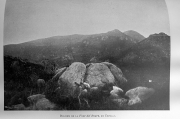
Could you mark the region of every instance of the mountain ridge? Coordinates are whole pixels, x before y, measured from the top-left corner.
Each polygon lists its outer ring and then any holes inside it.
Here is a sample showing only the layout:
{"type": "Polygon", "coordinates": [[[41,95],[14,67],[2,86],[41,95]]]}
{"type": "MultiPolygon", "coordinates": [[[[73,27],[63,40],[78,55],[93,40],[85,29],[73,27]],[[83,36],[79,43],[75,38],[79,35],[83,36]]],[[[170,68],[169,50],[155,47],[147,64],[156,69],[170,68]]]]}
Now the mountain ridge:
{"type": "Polygon", "coordinates": [[[52,36],[44,38],[40,38],[33,40],[20,43],[12,44],[14,43],[4,45],[4,46],[11,45],[15,45],[27,43],[31,42],[35,42],[39,40],[54,39],[70,38],[73,37],[71,38],[85,37],[93,36],[102,35],[127,35],[125,34],[119,30],[117,29],[113,29],[115,30],[108,31],[104,33],[92,34],[75,34],[67,35],[63,35],[57,36],[59,35],[55,36],[52,36]]]}
{"type": "MultiPolygon", "coordinates": [[[[119,60],[119,56],[132,47],[134,47],[134,45],[139,44],[145,40],[138,41],[137,39],[131,37],[116,29],[114,29],[114,30],[103,33],[98,34],[84,35],[76,34],[64,36],[55,36],[42,39],[39,39],[19,44],[7,45],[4,46],[4,55],[7,55],[16,57],[20,57],[24,59],[27,59],[31,61],[36,61],[38,62],[44,59],[48,59],[57,61],[60,65],[68,63],[75,61],[86,62],[84,63],[90,62],[91,59],[94,58],[98,60],[103,60],[103,61],[111,59],[115,62],[116,61],[115,59],[119,60]]],[[[161,37],[165,37],[165,33],[160,33],[161,37]]],[[[151,37],[155,37],[152,35],[148,36],[151,37]]]]}
{"type": "Polygon", "coordinates": [[[131,37],[136,39],[137,41],[138,42],[143,40],[144,38],[145,40],[145,37],[139,33],[133,30],[129,30],[124,32],[123,33],[131,37]]]}
{"type": "Polygon", "coordinates": [[[150,63],[151,65],[155,63],[156,65],[158,64],[160,65],[164,63],[168,63],[166,64],[168,65],[170,61],[170,36],[162,32],[157,34],[157,33],[149,35],[150,36],[146,38],[125,51],[123,53],[121,56],[121,60],[123,61],[123,64],[142,64],[140,65],[144,64],[148,64],[150,63]]]}

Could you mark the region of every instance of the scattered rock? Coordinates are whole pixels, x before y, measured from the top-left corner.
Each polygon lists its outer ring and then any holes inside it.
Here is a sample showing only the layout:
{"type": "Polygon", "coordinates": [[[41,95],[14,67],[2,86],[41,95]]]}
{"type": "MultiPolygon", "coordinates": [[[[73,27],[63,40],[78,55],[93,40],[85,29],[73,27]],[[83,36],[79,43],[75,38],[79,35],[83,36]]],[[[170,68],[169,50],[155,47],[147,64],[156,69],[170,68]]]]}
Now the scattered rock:
{"type": "Polygon", "coordinates": [[[37,82],[38,87],[42,87],[46,84],[45,83],[44,79],[38,79],[37,82]]]}
{"type": "Polygon", "coordinates": [[[48,99],[44,98],[43,98],[39,100],[38,100],[36,104],[36,110],[51,110],[55,108],[57,106],[55,104],[50,102],[48,99]]]}
{"type": "Polygon", "coordinates": [[[32,95],[27,98],[31,104],[33,104],[37,103],[37,101],[43,98],[45,98],[45,95],[41,94],[34,94],[36,95],[32,95]]]}
{"type": "Polygon", "coordinates": [[[128,100],[124,98],[121,98],[117,99],[112,99],[111,101],[120,107],[128,105],[127,104],[128,100]]]}
{"type": "Polygon", "coordinates": [[[23,105],[25,104],[19,104],[15,105],[10,106],[12,107],[5,106],[6,109],[9,110],[25,110],[27,108],[23,105]]]}
{"type": "Polygon", "coordinates": [[[110,93],[110,97],[108,98],[113,99],[119,99],[123,93],[123,90],[120,88],[116,86],[113,86],[113,89],[110,93]]]}
{"type": "Polygon", "coordinates": [[[44,79],[39,79],[37,80],[37,84],[39,91],[39,93],[41,93],[41,89],[42,91],[45,86],[45,82],[44,79]]]}
{"type": "Polygon", "coordinates": [[[12,107],[16,110],[25,110],[26,106],[25,108],[24,104],[17,104],[19,105],[15,105],[12,107]]]}
{"type": "Polygon", "coordinates": [[[137,104],[141,104],[142,103],[141,99],[137,96],[138,97],[134,97],[134,98],[129,100],[128,103],[129,106],[137,104]]]}
{"type": "Polygon", "coordinates": [[[129,97],[129,103],[127,104],[131,105],[138,104],[147,99],[153,94],[154,94],[155,90],[154,92],[154,89],[145,87],[136,87],[138,88],[131,89],[126,92],[125,96],[129,97]]]}

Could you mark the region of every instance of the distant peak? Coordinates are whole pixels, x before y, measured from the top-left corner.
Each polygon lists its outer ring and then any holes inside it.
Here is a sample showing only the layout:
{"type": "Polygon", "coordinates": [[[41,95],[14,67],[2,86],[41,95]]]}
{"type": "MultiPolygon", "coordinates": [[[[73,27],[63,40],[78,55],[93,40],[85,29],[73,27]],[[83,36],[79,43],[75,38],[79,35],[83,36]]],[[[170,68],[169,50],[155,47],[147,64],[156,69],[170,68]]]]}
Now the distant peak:
{"type": "Polygon", "coordinates": [[[107,32],[110,33],[123,33],[117,29],[114,29],[114,30],[107,32]]]}
{"type": "Polygon", "coordinates": [[[158,33],[152,34],[148,37],[159,36],[168,36],[168,35],[162,32],[161,31],[158,35],[158,33]]]}
{"type": "Polygon", "coordinates": [[[132,30],[128,30],[128,31],[123,32],[126,34],[137,34],[142,35],[136,31],[132,30]]]}
{"type": "Polygon", "coordinates": [[[162,32],[160,32],[159,35],[161,35],[168,36],[168,35],[162,32]]]}
{"type": "Polygon", "coordinates": [[[129,30],[124,32],[136,32],[137,34],[137,32],[133,30],[129,30]]]}
{"type": "Polygon", "coordinates": [[[109,35],[114,36],[122,36],[124,34],[122,32],[117,29],[115,29],[106,33],[109,35]]]}
{"type": "Polygon", "coordinates": [[[145,37],[136,31],[132,30],[130,30],[123,32],[123,33],[133,38],[138,40],[139,41],[143,40],[144,38],[145,40],[145,37]]]}

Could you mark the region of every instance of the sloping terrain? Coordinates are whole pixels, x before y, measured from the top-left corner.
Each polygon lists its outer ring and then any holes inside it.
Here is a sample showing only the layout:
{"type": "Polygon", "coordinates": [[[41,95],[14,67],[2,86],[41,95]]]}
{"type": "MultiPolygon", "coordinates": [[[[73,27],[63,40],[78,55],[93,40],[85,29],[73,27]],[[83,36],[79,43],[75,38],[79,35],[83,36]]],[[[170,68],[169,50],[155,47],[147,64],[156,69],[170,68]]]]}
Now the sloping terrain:
{"type": "Polygon", "coordinates": [[[135,41],[138,42],[139,42],[143,40],[144,38],[145,40],[145,37],[137,32],[132,30],[127,31],[123,32],[125,34],[137,40],[135,41]]]}
{"type": "Polygon", "coordinates": [[[125,64],[138,65],[140,66],[145,65],[163,65],[163,64],[168,66],[170,62],[170,37],[167,35],[163,33],[158,33],[160,34],[154,34],[149,36],[149,37],[138,43],[132,47],[125,51],[123,53],[121,56],[121,63],[125,64]]]}
{"type": "MultiPolygon", "coordinates": [[[[6,106],[9,105],[17,104],[17,99],[20,97],[24,99],[25,98],[31,94],[36,93],[37,91],[36,84],[36,80],[40,78],[44,79],[46,81],[52,78],[53,74],[52,68],[49,67],[45,68],[46,67],[40,64],[36,64],[23,59],[9,56],[5,56],[4,59],[4,95],[5,101],[4,103],[6,106]]],[[[27,99],[26,100],[27,102],[27,99]]]]}
{"type": "Polygon", "coordinates": [[[58,36],[42,39],[40,39],[32,41],[19,44],[15,44],[9,45],[4,46],[4,55],[8,55],[12,56],[19,57],[33,61],[39,62],[44,59],[48,59],[52,60],[57,61],[58,64],[66,64],[66,62],[80,61],[85,62],[89,62],[90,59],[94,57],[102,58],[107,57],[114,57],[118,55],[123,52],[126,48],[127,49],[136,43],[135,39],[123,33],[116,29],[114,30],[106,33],[87,35],[76,35],[62,36],[58,36]]]}

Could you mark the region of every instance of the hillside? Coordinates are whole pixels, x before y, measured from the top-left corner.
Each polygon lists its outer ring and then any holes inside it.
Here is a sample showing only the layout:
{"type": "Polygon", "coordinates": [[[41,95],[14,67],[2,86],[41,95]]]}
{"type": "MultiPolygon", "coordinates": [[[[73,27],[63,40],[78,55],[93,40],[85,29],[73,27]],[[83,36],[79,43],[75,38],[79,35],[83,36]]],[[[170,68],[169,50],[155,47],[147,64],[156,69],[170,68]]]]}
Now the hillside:
{"type": "Polygon", "coordinates": [[[80,61],[85,62],[89,62],[94,56],[98,59],[106,59],[106,57],[115,57],[136,43],[135,39],[127,35],[116,29],[106,33],[87,35],[77,35],[62,36],[58,36],[42,39],[40,39],[32,41],[19,44],[5,45],[4,48],[4,55],[7,55],[16,57],[20,57],[24,59],[27,59],[31,61],[40,62],[45,59],[53,60],[57,62],[59,65],[63,64],[67,64],[67,62],[80,61]]]}
{"type": "Polygon", "coordinates": [[[170,62],[170,36],[167,35],[163,33],[158,33],[160,34],[153,34],[151,35],[147,38],[140,42],[136,44],[132,47],[125,51],[123,53],[121,56],[121,63],[125,65],[125,64],[132,65],[166,65],[168,66],[170,62]]]}

